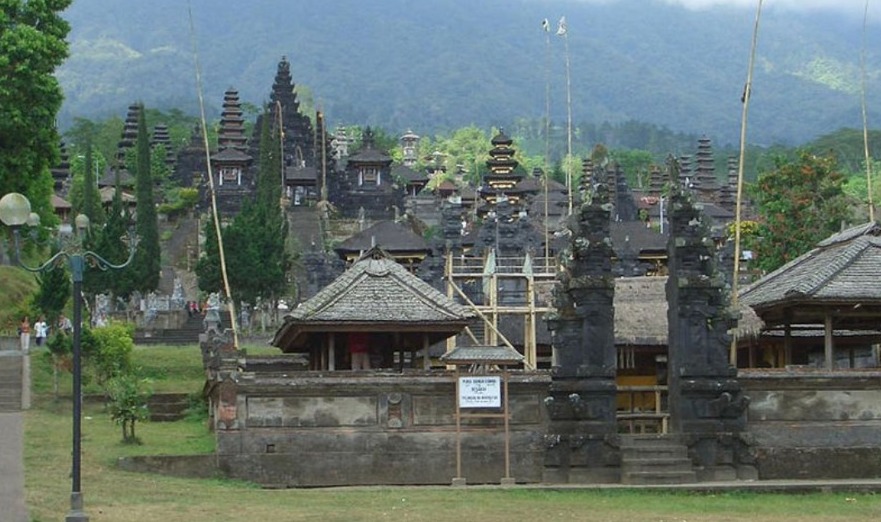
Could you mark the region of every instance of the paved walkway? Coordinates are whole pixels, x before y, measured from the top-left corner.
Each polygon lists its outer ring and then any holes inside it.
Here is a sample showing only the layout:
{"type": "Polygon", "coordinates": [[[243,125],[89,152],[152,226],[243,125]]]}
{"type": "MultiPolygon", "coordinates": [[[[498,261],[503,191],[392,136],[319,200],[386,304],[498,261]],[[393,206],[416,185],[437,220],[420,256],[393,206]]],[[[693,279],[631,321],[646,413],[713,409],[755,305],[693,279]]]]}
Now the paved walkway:
{"type": "Polygon", "coordinates": [[[24,414],[20,412],[0,412],[0,471],[0,514],[0,518],[5,522],[25,522],[29,521],[25,500],[23,454],[23,421],[24,414]]]}

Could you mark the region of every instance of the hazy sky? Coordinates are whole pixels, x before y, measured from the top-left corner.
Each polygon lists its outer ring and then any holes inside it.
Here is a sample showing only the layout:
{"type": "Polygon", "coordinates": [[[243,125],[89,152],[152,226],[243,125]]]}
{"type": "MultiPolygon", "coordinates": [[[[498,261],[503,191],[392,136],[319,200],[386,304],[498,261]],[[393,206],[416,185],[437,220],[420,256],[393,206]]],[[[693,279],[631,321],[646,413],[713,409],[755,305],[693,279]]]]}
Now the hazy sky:
{"type": "MultiPolygon", "coordinates": [[[[828,10],[847,14],[851,16],[857,16],[862,19],[866,5],[866,0],[763,0],[763,10],[778,10],[809,11],[828,10]]],[[[667,3],[683,5],[688,8],[699,9],[711,8],[718,6],[738,6],[755,11],[758,5],[758,0],[662,0],[667,3]]],[[[869,0],[869,14],[870,20],[877,20],[881,15],[881,2],[877,0],[869,0]]],[[[599,3],[606,3],[618,1],[635,3],[643,0],[581,0],[586,2],[599,3]]]]}

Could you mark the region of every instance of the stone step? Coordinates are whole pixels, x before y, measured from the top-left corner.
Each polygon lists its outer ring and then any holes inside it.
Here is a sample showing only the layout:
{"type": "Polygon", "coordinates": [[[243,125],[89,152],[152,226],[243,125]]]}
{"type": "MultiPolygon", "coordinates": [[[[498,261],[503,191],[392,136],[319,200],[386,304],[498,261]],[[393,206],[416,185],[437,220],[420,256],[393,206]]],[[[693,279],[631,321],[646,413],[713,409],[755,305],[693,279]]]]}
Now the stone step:
{"type": "Polygon", "coordinates": [[[625,446],[621,445],[621,449],[622,459],[626,458],[631,459],[639,459],[656,457],[661,458],[688,458],[687,447],[680,445],[652,446],[650,447],[625,446]]]}
{"type": "Polygon", "coordinates": [[[677,458],[655,457],[653,458],[629,459],[622,459],[621,471],[625,473],[651,471],[678,471],[693,472],[692,461],[687,458],[677,458]]]}
{"type": "Polygon", "coordinates": [[[629,485],[655,485],[678,484],[686,484],[696,482],[696,475],[694,471],[641,471],[641,472],[622,473],[622,483],[629,485]]]}

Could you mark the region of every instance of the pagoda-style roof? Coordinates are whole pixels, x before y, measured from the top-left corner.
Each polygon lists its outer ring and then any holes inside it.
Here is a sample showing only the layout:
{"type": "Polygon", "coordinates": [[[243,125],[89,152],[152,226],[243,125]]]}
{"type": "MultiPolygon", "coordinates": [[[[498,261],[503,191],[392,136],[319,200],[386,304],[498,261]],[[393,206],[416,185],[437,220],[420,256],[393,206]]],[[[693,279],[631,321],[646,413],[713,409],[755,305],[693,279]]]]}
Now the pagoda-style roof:
{"type": "Polygon", "coordinates": [[[459,333],[475,315],[470,309],[456,303],[408,271],[379,248],[371,248],[352,267],[310,299],[302,303],[287,316],[270,343],[286,352],[301,351],[328,333],[356,331],[365,332],[396,332],[404,335],[415,334],[431,343],[438,342],[459,333]]]}
{"type": "Polygon", "coordinates": [[[390,220],[384,220],[377,223],[355,234],[338,245],[334,250],[342,257],[353,254],[359,254],[377,246],[394,258],[398,254],[409,254],[418,253],[424,255],[428,254],[431,250],[424,239],[415,233],[409,226],[390,220]]]}
{"type": "Polygon", "coordinates": [[[881,314],[881,226],[877,223],[866,223],[836,234],[817,244],[815,248],[781,267],[741,291],[740,300],[753,308],[770,325],[783,324],[788,315],[790,324],[823,322],[824,314],[830,312],[846,322],[837,322],[836,327],[860,328],[869,325],[878,330],[881,314]]]}
{"type": "Polygon", "coordinates": [[[229,147],[222,150],[211,155],[211,160],[215,162],[230,163],[234,163],[238,164],[251,162],[252,158],[251,156],[233,147],[229,147]]]}
{"type": "Polygon", "coordinates": [[[391,157],[387,154],[371,147],[367,147],[362,149],[354,155],[349,157],[348,160],[349,165],[374,164],[379,164],[390,165],[393,161],[391,157]]]}
{"type": "Polygon", "coordinates": [[[392,175],[399,177],[408,184],[426,184],[429,180],[428,173],[417,171],[408,166],[400,165],[392,168],[392,175]]]}
{"type": "MultiPolygon", "coordinates": [[[[116,185],[117,171],[112,168],[107,168],[104,175],[102,177],[98,182],[98,187],[115,187],[116,185]]],[[[123,168],[118,171],[119,177],[119,184],[123,187],[133,187],[135,184],[135,177],[126,169],[123,168]]]]}
{"type": "Polygon", "coordinates": [[[289,166],[285,168],[285,178],[288,183],[299,184],[309,183],[313,184],[317,181],[318,173],[314,167],[299,167],[289,166]]]}

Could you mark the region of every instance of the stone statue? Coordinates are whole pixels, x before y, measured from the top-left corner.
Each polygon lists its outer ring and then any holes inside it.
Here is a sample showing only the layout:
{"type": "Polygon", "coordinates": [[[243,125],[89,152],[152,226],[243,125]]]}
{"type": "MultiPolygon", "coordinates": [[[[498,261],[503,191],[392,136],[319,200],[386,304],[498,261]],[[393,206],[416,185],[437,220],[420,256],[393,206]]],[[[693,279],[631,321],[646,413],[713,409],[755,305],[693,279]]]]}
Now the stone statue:
{"type": "Polygon", "coordinates": [[[205,331],[210,332],[220,333],[220,325],[221,321],[220,314],[220,299],[217,292],[212,292],[209,296],[206,305],[206,309],[204,321],[205,331]]]}

